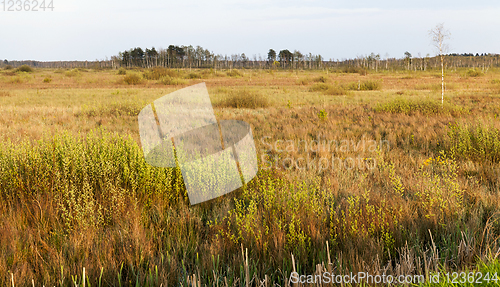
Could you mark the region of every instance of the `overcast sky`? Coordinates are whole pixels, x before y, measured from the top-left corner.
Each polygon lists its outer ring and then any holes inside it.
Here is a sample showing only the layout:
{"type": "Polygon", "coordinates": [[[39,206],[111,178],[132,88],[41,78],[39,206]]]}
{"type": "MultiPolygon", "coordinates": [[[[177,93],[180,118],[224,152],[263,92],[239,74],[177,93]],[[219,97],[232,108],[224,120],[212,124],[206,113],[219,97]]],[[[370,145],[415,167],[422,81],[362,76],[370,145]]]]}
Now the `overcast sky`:
{"type": "Polygon", "coordinates": [[[435,54],[427,32],[441,22],[451,33],[450,52],[463,53],[500,53],[500,1],[471,1],[457,0],[451,1],[421,0],[417,1],[293,0],[219,0],[205,1],[183,0],[110,1],[96,0],[53,0],[54,12],[6,12],[0,3],[0,59],[17,60],[87,60],[104,59],[134,47],[147,47],[166,48],[170,45],[199,45],[217,54],[245,54],[251,58],[256,54],[265,57],[270,47],[278,51],[283,49],[296,50],[306,53],[320,54],[327,59],[352,58],[378,52],[383,57],[403,57],[405,51],[418,55],[435,54]]]}

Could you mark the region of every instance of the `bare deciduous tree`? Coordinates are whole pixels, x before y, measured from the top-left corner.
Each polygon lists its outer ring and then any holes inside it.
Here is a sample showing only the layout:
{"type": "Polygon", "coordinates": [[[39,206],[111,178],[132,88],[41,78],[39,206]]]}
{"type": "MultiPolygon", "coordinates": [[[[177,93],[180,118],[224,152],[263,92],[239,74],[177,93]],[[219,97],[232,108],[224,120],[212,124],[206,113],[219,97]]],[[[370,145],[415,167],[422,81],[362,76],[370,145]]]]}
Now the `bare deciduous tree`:
{"type": "Polygon", "coordinates": [[[431,37],[432,43],[438,53],[440,57],[442,76],[442,106],[444,103],[444,53],[448,52],[449,48],[448,43],[447,45],[446,40],[450,39],[451,33],[444,28],[444,24],[440,23],[433,29],[429,30],[429,36],[431,37]]]}

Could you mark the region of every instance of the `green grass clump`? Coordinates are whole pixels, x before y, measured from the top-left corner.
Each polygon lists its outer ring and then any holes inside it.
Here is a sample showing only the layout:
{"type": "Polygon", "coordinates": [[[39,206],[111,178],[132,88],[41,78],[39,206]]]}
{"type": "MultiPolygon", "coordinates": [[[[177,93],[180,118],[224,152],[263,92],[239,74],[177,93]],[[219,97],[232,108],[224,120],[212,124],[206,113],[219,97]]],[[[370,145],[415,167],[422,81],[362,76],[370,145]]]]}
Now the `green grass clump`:
{"type": "Polygon", "coordinates": [[[270,103],[268,99],[259,92],[245,89],[243,90],[238,90],[229,92],[228,97],[223,101],[217,105],[223,107],[240,108],[246,108],[250,109],[263,108],[269,107],[270,103]]]}
{"type": "Polygon", "coordinates": [[[485,161],[489,161],[497,163],[500,162],[500,131],[492,126],[478,122],[472,125],[465,123],[456,123],[450,126],[448,134],[452,150],[459,156],[467,159],[481,162],[485,161]]]}
{"type": "Polygon", "coordinates": [[[22,72],[31,73],[34,71],[33,68],[27,65],[23,65],[15,70],[18,72],[22,72]]]}
{"type": "Polygon", "coordinates": [[[447,103],[443,105],[437,100],[412,100],[399,98],[392,101],[378,105],[373,109],[377,112],[385,112],[389,113],[398,114],[415,115],[413,114],[431,115],[450,114],[456,116],[468,113],[468,111],[462,107],[461,107],[447,103]]]}

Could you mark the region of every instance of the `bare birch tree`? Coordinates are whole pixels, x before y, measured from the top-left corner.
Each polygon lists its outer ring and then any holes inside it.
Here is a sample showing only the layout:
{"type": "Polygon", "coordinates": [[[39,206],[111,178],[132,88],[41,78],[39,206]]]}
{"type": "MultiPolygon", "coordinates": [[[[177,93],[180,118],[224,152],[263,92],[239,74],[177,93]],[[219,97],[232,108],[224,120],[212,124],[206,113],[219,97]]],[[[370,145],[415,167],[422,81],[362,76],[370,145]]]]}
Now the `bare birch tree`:
{"type": "Polygon", "coordinates": [[[432,43],[438,53],[440,57],[442,77],[442,106],[444,103],[444,53],[448,52],[449,48],[448,43],[447,45],[446,40],[450,39],[451,33],[444,28],[444,24],[440,23],[433,29],[429,30],[429,36],[431,37],[432,43]]]}

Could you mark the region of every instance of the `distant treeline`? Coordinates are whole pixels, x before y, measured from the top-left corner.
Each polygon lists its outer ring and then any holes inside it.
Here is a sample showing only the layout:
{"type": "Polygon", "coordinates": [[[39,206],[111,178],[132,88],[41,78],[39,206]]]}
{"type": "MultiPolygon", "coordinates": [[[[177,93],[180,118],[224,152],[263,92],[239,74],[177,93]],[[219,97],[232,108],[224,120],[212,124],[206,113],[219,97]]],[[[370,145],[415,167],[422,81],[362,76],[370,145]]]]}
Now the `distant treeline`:
{"type": "MultiPolygon", "coordinates": [[[[199,46],[179,46],[171,45],[166,49],[147,48],[143,49],[138,47],[123,51],[110,59],[90,61],[55,61],[51,62],[31,61],[6,61],[0,62],[0,67],[9,65],[16,67],[23,65],[44,68],[86,68],[103,69],[107,68],[116,69],[122,67],[131,68],[135,67],[146,68],[156,67],[181,68],[202,68],[225,69],[241,68],[300,69],[336,69],[348,72],[356,72],[360,70],[426,70],[430,68],[436,68],[440,65],[438,57],[428,55],[413,57],[409,52],[405,52],[402,58],[391,58],[387,55],[383,58],[378,54],[373,53],[352,59],[325,59],[320,55],[310,53],[304,54],[299,51],[282,50],[278,52],[271,48],[265,56],[259,55],[248,57],[245,53],[240,54],[226,55],[216,54],[199,46]]],[[[493,67],[500,67],[500,55],[488,53],[476,54],[470,53],[458,54],[454,53],[446,55],[446,68],[478,68],[485,69],[493,67]]]]}

